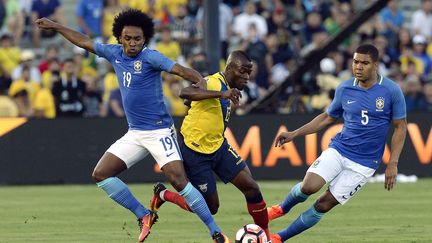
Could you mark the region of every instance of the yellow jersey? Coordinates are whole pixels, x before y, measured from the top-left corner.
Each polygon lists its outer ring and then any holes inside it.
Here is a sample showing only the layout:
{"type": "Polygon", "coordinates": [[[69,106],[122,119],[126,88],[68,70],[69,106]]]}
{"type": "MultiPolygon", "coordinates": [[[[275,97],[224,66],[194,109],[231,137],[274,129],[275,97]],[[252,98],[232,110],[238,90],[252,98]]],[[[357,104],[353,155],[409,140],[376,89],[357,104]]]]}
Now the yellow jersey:
{"type": "MultiPolygon", "coordinates": [[[[211,154],[220,148],[224,140],[224,131],[229,120],[231,111],[230,102],[228,99],[214,98],[197,101],[193,101],[187,115],[185,117],[181,127],[181,133],[183,136],[185,145],[196,152],[207,154],[211,154]]],[[[207,90],[216,91],[225,91],[230,89],[230,88],[223,74],[221,72],[206,77],[207,81],[207,90]]]]}

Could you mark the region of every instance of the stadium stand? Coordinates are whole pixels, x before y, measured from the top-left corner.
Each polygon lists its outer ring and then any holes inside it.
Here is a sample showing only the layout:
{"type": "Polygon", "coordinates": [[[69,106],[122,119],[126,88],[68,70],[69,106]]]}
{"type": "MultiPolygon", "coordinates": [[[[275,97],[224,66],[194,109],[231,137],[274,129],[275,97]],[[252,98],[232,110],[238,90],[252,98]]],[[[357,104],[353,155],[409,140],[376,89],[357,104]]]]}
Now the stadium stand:
{"type": "MultiPolygon", "coordinates": [[[[353,48],[360,43],[372,42],[380,49],[380,73],[389,77],[400,85],[406,98],[408,111],[432,111],[432,30],[423,30],[420,26],[432,26],[432,0],[417,0],[409,1],[391,0],[387,6],[362,25],[316,65],[310,67],[306,73],[277,97],[276,104],[259,112],[282,113],[314,113],[326,109],[338,83],[350,77],[350,58],[353,48]],[[418,26],[419,21],[424,25],[418,26]]],[[[299,66],[299,60],[313,50],[319,49],[326,40],[337,34],[351,19],[375,1],[369,0],[294,1],[280,0],[261,1],[257,0],[225,0],[220,3],[220,14],[223,34],[221,40],[222,54],[237,49],[244,49],[254,60],[254,73],[244,93],[242,103],[236,110],[236,115],[242,115],[251,102],[265,96],[273,86],[282,82],[299,66]]],[[[109,64],[95,56],[73,47],[57,35],[42,32],[40,42],[34,40],[35,34],[32,22],[34,12],[39,9],[31,7],[38,0],[23,0],[17,1],[5,0],[0,2],[0,85],[9,94],[12,101],[20,102],[18,116],[54,118],[53,112],[42,112],[49,104],[34,101],[38,91],[43,93],[42,97],[52,97],[52,83],[59,82],[64,75],[55,66],[50,70],[50,63],[62,66],[65,59],[73,58],[77,64],[76,76],[86,84],[86,91],[82,99],[84,110],[82,117],[99,117],[114,116],[109,103],[111,93],[116,94],[115,78],[111,74],[109,64]],[[22,75],[22,69],[30,70],[29,85],[22,75]],[[54,47],[59,51],[52,59],[47,49],[54,47]],[[31,98],[29,102],[22,101],[25,94],[31,98]],[[37,90],[29,87],[35,87],[34,82],[40,86],[37,90]],[[22,35],[12,30],[22,29],[22,35]],[[34,111],[37,102],[39,112],[34,111]]],[[[108,33],[117,9],[135,7],[145,11],[154,18],[157,33],[148,47],[158,50],[178,62],[196,69],[203,74],[208,74],[206,55],[203,51],[202,1],[192,0],[177,0],[166,6],[168,1],[139,1],[101,0],[105,9],[92,9],[96,15],[100,15],[105,25],[101,35],[92,36],[95,40],[110,43],[117,43],[108,33]]],[[[183,116],[186,109],[175,94],[188,83],[165,74],[164,79],[164,90],[167,105],[175,116],[183,116]]],[[[62,18],[58,20],[77,30],[80,26],[76,14],[80,1],[48,0],[51,5],[61,8],[62,18]]],[[[55,105],[60,105],[54,96],[55,105]]]]}

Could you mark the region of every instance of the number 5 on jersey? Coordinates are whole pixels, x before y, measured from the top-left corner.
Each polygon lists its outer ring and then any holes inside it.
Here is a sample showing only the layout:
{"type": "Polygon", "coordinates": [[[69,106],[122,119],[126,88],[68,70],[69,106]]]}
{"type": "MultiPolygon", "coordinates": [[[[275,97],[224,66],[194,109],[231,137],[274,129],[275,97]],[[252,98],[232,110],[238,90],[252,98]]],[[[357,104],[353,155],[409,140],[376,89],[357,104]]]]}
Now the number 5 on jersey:
{"type": "Polygon", "coordinates": [[[126,87],[130,87],[131,81],[131,73],[129,72],[123,72],[123,86],[126,87]]]}
{"type": "Polygon", "coordinates": [[[368,112],[367,110],[362,110],[361,113],[361,118],[362,116],[361,122],[363,125],[367,125],[369,121],[368,112]]]}

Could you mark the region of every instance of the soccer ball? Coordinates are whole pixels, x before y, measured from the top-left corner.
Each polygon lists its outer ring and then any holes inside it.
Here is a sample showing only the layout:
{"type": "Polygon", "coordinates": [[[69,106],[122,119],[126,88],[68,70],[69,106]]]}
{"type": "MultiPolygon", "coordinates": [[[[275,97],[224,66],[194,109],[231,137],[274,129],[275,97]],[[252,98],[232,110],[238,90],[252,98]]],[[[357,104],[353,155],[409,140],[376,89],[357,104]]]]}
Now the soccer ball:
{"type": "Polygon", "coordinates": [[[236,234],[235,243],[267,243],[268,241],[266,234],[263,229],[259,226],[254,224],[247,224],[239,229],[236,234]]]}

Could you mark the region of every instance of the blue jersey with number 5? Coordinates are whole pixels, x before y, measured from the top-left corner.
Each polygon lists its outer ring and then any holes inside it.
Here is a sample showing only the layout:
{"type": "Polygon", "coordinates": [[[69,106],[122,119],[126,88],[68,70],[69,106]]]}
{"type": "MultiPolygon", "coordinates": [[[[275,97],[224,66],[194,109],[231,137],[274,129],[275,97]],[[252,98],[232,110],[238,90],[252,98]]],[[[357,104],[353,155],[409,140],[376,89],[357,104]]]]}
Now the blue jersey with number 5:
{"type": "Polygon", "coordinates": [[[334,118],[339,118],[343,116],[344,124],[342,131],[333,138],[329,146],[335,149],[344,156],[357,163],[374,169],[378,168],[382,158],[386,142],[389,125],[394,120],[404,119],[406,116],[406,108],[403,94],[399,86],[393,81],[382,76],[378,76],[377,83],[371,87],[367,89],[359,87],[357,79],[352,79],[345,81],[338,86],[333,100],[327,111],[328,115],[334,118]]]}
{"type": "Polygon", "coordinates": [[[112,65],[115,71],[118,80],[124,108],[130,130],[152,130],[170,127],[173,123],[172,119],[168,113],[163,100],[161,71],[165,71],[170,72],[175,63],[157,51],[145,48],[136,57],[129,57],[125,55],[121,45],[109,45],[95,42],[94,48],[97,55],[106,58],[112,65]]]}

